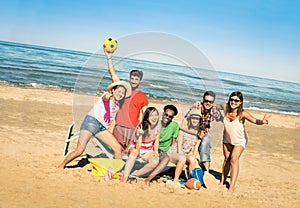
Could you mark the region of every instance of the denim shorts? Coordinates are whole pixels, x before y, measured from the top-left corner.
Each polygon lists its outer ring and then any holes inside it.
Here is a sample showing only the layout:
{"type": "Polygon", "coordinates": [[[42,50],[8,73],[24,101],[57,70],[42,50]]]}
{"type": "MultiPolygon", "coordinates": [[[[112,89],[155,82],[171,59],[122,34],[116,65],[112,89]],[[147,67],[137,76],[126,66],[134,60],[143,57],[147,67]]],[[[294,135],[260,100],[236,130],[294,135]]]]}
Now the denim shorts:
{"type": "Polygon", "coordinates": [[[210,155],[211,151],[210,138],[210,133],[209,133],[205,135],[202,140],[199,146],[198,151],[200,156],[200,160],[201,164],[203,162],[210,162],[211,160],[210,155]]]}
{"type": "Polygon", "coordinates": [[[95,135],[98,133],[106,130],[106,127],[105,127],[95,118],[89,115],[86,115],[86,116],[81,125],[80,130],[85,130],[89,131],[95,135]]]}

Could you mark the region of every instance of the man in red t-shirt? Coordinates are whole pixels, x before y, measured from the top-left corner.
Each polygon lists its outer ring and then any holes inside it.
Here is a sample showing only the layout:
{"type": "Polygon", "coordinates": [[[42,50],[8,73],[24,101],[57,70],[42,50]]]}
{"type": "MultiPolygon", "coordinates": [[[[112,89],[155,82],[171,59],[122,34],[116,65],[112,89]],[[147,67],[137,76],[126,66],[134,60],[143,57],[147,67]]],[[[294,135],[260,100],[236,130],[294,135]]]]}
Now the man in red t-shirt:
{"type": "MultiPolygon", "coordinates": [[[[122,145],[124,149],[126,148],[134,130],[141,120],[142,116],[148,105],[148,99],[146,95],[142,91],[138,89],[140,83],[141,83],[143,76],[143,72],[138,70],[132,70],[130,73],[130,83],[132,90],[131,97],[126,98],[122,106],[118,112],[116,117],[116,121],[114,129],[113,134],[121,145],[122,145]]],[[[116,73],[112,60],[112,53],[106,53],[109,71],[111,77],[113,82],[120,81],[120,80],[116,73]]]]}

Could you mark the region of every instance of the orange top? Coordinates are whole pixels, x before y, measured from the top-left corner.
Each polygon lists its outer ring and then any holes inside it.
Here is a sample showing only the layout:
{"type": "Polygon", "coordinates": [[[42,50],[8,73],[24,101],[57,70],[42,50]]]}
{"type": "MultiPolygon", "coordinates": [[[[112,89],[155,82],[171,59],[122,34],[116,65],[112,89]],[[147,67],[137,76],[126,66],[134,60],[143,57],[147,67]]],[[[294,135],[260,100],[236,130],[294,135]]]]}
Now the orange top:
{"type": "Polygon", "coordinates": [[[136,89],[132,91],[131,97],[125,99],[125,100],[122,106],[118,112],[116,119],[116,124],[129,128],[134,128],[138,125],[139,121],[140,110],[145,106],[147,106],[149,102],[147,97],[141,90],[137,89],[136,89]]]}

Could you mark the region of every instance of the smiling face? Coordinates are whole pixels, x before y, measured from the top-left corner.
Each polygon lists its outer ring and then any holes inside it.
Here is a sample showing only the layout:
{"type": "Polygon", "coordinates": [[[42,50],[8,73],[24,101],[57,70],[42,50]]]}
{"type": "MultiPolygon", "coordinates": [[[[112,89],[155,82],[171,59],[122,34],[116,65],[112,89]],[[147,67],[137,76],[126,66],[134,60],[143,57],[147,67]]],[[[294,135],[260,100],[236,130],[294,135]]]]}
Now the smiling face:
{"type": "Polygon", "coordinates": [[[239,107],[242,103],[242,102],[239,97],[235,96],[231,96],[233,97],[230,97],[229,102],[230,107],[233,109],[235,109],[239,107]]]}
{"type": "Polygon", "coordinates": [[[162,120],[162,124],[165,126],[169,123],[171,122],[174,117],[175,113],[174,111],[170,109],[166,109],[163,114],[162,120]]]}
{"type": "Polygon", "coordinates": [[[130,84],[133,90],[137,88],[138,88],[138,87],[141,82],[141,81],[140,77],[131,75],[130,78],[130,84]]]}
{"type": "Polygon", "coordinates": [[[113,95],[116,101],[120,101],[121,100],[125,97],[126,91],[126,89],[122,86],[120,85],[116,87],[113,93],[113,95]]]}
{"type": "Polygon", "coordinates": [[[153,126],[157,125],[159,119],[159,115],[157,111],[158,110],[155,110],[151,111],[149,115],[148,122],[149,122],[151,126],[153,126]]]}
{"type": "Polygon", "coordinates": [[[214,97],[210,95],[206,95],[203,99],[202,101],[203,105],[203,107],[207,110],[211,109],[213,107],[214,99],[215,99],[214,97]]]}
{"type": "Polygon", "coordinates": [[[191,126],[194,127],[198,127],[200,122],[200,116],[198,115],[191,115],[190,118],[191,126]]]}

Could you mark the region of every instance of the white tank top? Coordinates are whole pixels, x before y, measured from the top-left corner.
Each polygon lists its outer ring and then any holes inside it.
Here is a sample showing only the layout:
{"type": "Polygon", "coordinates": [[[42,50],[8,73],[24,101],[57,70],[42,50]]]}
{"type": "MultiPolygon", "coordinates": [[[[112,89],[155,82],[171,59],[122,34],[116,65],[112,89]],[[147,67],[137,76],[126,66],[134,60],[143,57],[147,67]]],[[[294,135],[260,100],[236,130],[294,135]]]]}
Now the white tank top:
{"type": "Polygon", "coordinates": [[[239,118],[237,118],[231,122],[227,121],[226,117],[225,115],[223,121],[224,125],[223,142],[224,143],[229,143],[236,146],[239,145],[243,146],[245,149],[246,143],[247,145],[248,138],[247,134],[245,130],[244,124],[242,124],[239,120],[239,118]]]}

